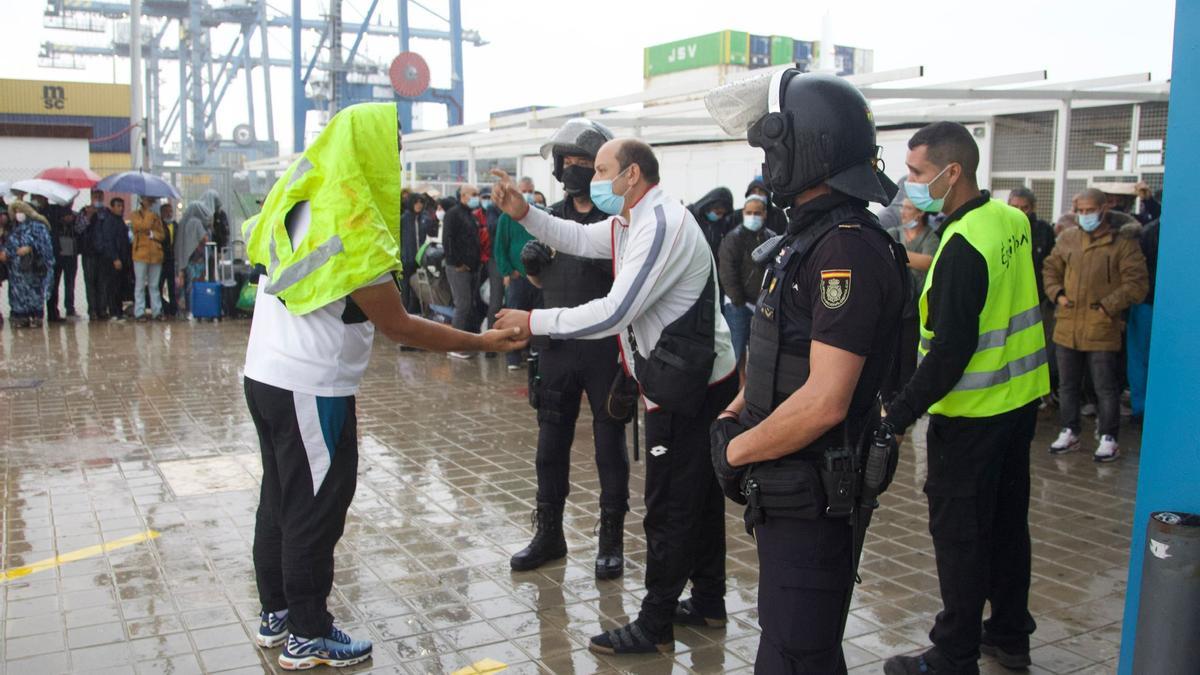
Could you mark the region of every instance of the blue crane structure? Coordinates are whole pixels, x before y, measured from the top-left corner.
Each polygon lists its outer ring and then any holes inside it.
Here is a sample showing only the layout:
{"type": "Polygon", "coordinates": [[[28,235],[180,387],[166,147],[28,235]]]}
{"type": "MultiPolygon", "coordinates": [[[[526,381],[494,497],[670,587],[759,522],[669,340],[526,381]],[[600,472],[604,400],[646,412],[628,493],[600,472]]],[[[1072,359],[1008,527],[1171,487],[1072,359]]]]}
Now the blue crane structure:
{"type": "MultiPolygon", "coordinates": [[[[215,7],[209,0],[142,0],[142,16],[162,21],[141,47],[146,69],[146,141],[152,166],[175,160],[182,166],[212,165],[214,149],[237,152],[252,160],[279,155],[275,132],[271,69],[289,67],[292,81],[293,150],[303,150],[306,114],[310,110],[334,111],[364,101],[397,101],[404,130],[412,130],[413,103],[434,103],[446,107],[448,125],[463,123],[463,75],[462,44],[486,45],[477,31],[462,29],[461,0],[448,0],[448,16],[442,16],[417,0],[397,0],[398,24],[385,26],[377,15],[380,0],[372,0],[361,23],[342,24],[341,0],[331,0],[330,14],[322,19],[304,18],[301,0],[292,0],[290,16],[269,5],[267,0],[245,0],[215,7]],[[396,37],[400,53],[408,53],[411,38],[450,41],[451,75],[449,88],[425,87],[419,94],[403,96],[369,77],[386,74],[388,68],[358,58],[359,49],[367,35],[396,37]],[[228,90],[240,74],[246,86],[246,123],[236,126],[233,141],[215,141],[217,114],[228,90]],[[164,61],[178,61],[180,94],[167,111],[160,105],[159,78],[164,61]],[[271,58],[268,31],[290,28],[291,58],[271,58]],[[412,28],[409,24],[410,2],[445,24],[445,29],[412,28]],[[212,29],[236,24],[238,33],[222,54],[213,50],[212,29]],[[305,31],[320,33],[318,44],[305,64],[302,37],[305,31]],[[265,103],[266,137],[261,140],[255,120],[255,99],[265,103]],[[174,49],[161,46],[172,24],[178,26],[178,45],[174,49]],[[167,152],[163,142],[179,130],[179,152],[167,152]],[[261,70],[262,96],[258,99],[252,75],[255,68],[261,70]],[[352,47],[343,58],[342,36],[353,35],[352,47]],[[313,73],[328,74],[326,86],[316,87],[313,73]]],[[[103,32],[108,21],[128,18],[129,3],[98,0],[47,0],[43,25],[54,29],[103,32]]],[[[129,57],[131,45],[117,38],[111,45],[101,47],[43,42],[39,56],[43,65],[62,66],[65,59],[75,66],[77,56],[129,57]]]]}

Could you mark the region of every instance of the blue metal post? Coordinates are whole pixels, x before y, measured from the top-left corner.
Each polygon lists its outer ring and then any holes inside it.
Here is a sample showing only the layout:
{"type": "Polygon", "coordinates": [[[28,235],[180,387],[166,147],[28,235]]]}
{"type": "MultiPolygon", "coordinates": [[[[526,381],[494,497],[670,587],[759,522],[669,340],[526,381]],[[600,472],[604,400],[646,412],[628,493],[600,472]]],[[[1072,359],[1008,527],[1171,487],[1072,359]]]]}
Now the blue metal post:
{"type": "MultiPolygon", "coordinates": [[[[399,49],[401,53],[408,52],[410,48],[410,43],[408,9],[408,0],[398,0],[398,9],[399,23],[398,27],[399,37],[399,49]]],[[[412,100],[396,96],[401,127],[405,133],[413,131],[412,116],[412,100]]]]}
{"type": "Polygon", "coordinates": [[[293,0],[292,15],[292,67],[293,107],[293,151],[297,153],[304,151],[304,136],[307,105],[305,94],[305,83],[301,76],[301,37],[302,33],[301,0],[293,0]]]}
{"type": "Polygon", "coordinates": [[[450,40],[452,74],[451,87],[457,107],[453,105],[447,105],[448,123],[452,126],[463,124],[464,108],[464,88],[462,39],[461,0],[450,0],[449,5],[450,40]]]}
{"type": "Polygon", "coordinates": [[[1196,260],[1200,259],[1200,240],[1192,230],[1194,187],[1200,183],[1200,167],[1194,159],[1200,151],[1200,3],[1182,0],[1176,2],[1174,46],[1168,127],[1169,151],[1166,158],[1163,214],[1154,310],[1148,394],[1139,473],[1119,668],[1121,675],[1132,674],[1147,521],[1151,512],[1164,510],[1200,513],[1200,452],[1197,448],[1194,403],[1200,395],[1200,359],[1196,358],[1196,335],[1200,327],[1200,285],[1194,272],[1196,260]]]}

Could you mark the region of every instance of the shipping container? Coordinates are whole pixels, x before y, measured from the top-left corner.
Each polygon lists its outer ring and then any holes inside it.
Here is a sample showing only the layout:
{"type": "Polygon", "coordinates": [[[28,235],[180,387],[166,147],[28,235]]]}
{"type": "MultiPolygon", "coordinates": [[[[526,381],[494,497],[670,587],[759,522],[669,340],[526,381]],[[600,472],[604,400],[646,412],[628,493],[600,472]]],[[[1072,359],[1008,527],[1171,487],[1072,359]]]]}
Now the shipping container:
{"type": "Polygon", "coordinates": [[[748,65],[752,69],[766,67],[771,65],[771,41],[769,36],[749,35],[749,46],[750,56],[748,65]]]}
{"type": "Polygon", "coordinates": [[[771,65],[784,65],[793,62],[794,48],[794,42],[796,41],[789,37],[777,36],[771,36],[771,65]]]}
{"type": "Polygon", "coordinates": [[[708,34],[648,47],[644,51],[644,76],[648,78],[669,73],[718,65],[747,65],[749,60],[749,35],[745,32],[725,30],[715,33],[708,34]]]}

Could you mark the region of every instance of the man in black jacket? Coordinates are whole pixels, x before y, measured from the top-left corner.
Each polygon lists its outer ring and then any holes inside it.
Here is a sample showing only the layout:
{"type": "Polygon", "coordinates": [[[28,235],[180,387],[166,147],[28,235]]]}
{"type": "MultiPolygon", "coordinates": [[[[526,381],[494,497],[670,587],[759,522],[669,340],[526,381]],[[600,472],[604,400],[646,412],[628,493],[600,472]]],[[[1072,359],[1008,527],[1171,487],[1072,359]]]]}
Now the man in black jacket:
{"type": "MultiPolygon", "coordinates": [[[[473,311],[476,286],[475,281],[481,258],[479,234],[479,224],[472,212],[480,206],[479,189],[473,185],[464,185],[459,189],[458,202],[446,214],[442,231],[442,238],[445,249],[446,270],[454,305],[453,327],[460,330],[471,330],[470,324],[473,311]]],[[[450,352],[450,356],[457,358],[471,358],[469,353],[450,352]]]]}
{"type": "Polygon", "coordinates": [[[91,228],[93,248],[97,252],[96,261],[100,283],[99,302],[105,316],[114,320],[123,320],[123,283],[131,264],[131,251],[128,226],[124,222],[124,199],[117,197],[111,200],[109,208],[101,211],[98,221],[91,228]]]}
{"type": "Polygon", "coordinates": [[[1056,244],[1056,236],[1053,226],[1036,216],[1036,195],[1028,188],[1020,187],[1011,191],[1007,203],[1026,214],[1029,219],[1031,230],[1031,249],[1038,294],[1041,303],[1042,317],[1050,375],[1051,391],[1056,393],[1058,385],[1058,371],[1053,339],[1055,304],[1046,298],[1044,293],[1043,264],[1056,244]]]}

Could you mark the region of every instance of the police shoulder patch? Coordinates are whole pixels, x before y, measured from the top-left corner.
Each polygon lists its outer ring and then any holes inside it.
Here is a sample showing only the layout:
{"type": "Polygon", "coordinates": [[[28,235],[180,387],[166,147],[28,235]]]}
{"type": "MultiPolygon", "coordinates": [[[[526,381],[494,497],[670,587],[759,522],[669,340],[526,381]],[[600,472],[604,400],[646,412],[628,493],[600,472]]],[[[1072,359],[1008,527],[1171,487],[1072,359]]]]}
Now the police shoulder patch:
{"type": "Polygon", "coordinates": [[[852,272],[848,269],[832,269],[828,270],[821,270],[820,293],[822,304],[829,309],[837,309],[843,306],[848,299],[851,289],[851,282],[852,272]]]}

